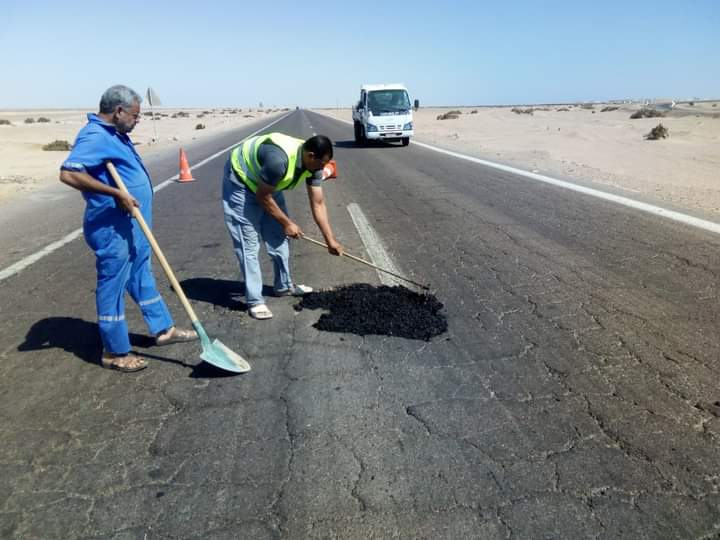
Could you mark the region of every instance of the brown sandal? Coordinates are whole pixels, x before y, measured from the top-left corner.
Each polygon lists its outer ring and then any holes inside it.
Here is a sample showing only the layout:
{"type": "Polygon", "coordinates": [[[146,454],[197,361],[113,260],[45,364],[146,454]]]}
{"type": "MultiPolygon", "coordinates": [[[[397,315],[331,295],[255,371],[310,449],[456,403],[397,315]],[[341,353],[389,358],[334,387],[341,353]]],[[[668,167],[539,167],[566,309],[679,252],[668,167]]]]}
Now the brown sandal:
{"type": "Polygon", "coordinates": [[[178,343],[194,341],[198,339],[198,333],[194,330],[181,329],[174,327],[163,336],[157,336],[155,340],[157,346],[163,346],[178,343]]]}
{"type": "Polygon", "coordinates": [[[101,360],[101,363],[104,368],[116,370],[123,372],[135,372],[147,368],[147,361],[140,356],[132,353],[130,353],[124,356],[116,356],[109,353],[103,353],[101,360]]]}

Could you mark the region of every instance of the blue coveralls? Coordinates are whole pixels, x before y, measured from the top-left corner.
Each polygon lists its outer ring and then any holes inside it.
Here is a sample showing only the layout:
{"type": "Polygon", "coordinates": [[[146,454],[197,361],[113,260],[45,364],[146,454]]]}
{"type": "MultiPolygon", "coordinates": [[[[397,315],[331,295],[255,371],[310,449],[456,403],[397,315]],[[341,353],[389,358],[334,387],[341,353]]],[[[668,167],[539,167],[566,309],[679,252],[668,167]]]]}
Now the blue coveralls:
{"type": "MultiPolygon", "coordinates": [[[[83,225],[85,241],[95,253],[97,274],[96,303],[100,333],[105,350],[114,354],[123,354],[131,351],[124,307],[124,295],[126,290],[139,306],[150,333],[156,335],[174,325],[171,315],[156,286],[151,269],[151,248],[136,220],[118,206],[114,197],[91,192],[82,192],[86,202],[83,225]]],[[[108,160],[113,163],[129,191],[140,204],[140,210],[148,226],[152,228],[152,206],[153,190],[149,175],[128,136],[118,132],[113,125],[105,122],[94,114],[88,114],[88,124],[80,130],[70,154],[60,168],[67,170],[86,173],[105,184],[115,186],[105,165],[108,160]]]]}

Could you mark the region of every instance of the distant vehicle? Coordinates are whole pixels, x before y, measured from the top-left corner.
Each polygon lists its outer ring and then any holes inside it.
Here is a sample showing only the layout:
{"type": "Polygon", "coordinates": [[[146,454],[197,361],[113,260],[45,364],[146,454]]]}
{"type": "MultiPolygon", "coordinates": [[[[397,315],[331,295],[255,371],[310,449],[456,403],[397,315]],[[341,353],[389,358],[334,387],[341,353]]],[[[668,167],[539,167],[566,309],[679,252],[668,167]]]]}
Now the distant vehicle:
{"type": "MultiPolygon", "coordinates": [[[[412,106],[406,87],[402,84],[368,84],[361,86],[360,99],[353,109],[352,113],[354,129],[354,137],[356,142],[362,144],[372,140],[399,141],[406,147],[414,133],[413,124],[412,106]]],[[[420,102],[416,101],[418,107],[420,102]]]]}

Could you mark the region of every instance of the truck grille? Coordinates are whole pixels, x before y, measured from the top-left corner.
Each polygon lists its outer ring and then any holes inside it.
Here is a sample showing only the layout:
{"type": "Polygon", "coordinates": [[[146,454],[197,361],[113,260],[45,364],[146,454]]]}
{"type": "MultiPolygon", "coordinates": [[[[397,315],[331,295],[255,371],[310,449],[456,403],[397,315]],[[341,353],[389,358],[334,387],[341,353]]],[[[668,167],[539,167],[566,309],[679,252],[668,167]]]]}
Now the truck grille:
{"type": "Polygon", "coordinates": [[[384,126],[380,126],[380,131],[400,131],[402,126],[398,125],[386,125],[384,126]]]}

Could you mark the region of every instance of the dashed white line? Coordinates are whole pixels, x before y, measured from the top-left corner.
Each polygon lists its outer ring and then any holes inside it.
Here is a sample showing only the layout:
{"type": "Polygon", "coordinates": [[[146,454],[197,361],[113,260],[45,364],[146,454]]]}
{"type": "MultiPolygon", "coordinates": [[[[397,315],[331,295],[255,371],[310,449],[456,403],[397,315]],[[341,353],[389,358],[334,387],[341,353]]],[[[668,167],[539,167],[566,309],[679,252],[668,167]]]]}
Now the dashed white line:
{"type": "MultiPolygon", "coordinates": [[[[373,264],[396,274],[403,275],[402,273],[394,263],[384,246],[379,236],[372,227],[359,206],[355,203],[351,203],[346,207],[349,213],[373,264]]],[[[394,285],[402,285],[403,282],[383,272],[377,271],[378,276],[382,284],[391,286],[394,285]]]]}
{"type": "MultiPolygon", "coordinates": [[[[73,231],[61,239],[46,246],[40,250],[26,257],[4,269],[0,270],[0,281],[1,281],[16,274],[47,255],[52,253],[78,237],[82,234],[82,227],[73,231]]],[[[224,149],[219,151],[214,154],[190,167],[190,171],[198,168],[228,151],[247,139],[275,124],[283,119],[291,113],[287,113],[269,124],[255,131],[243,139],[224,149]]],[[[156,194],[179,178],[179,173],[153,187],[156,194]]]]}

